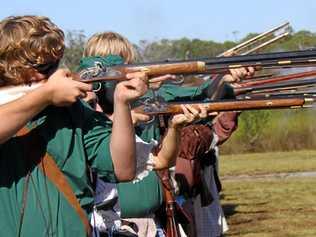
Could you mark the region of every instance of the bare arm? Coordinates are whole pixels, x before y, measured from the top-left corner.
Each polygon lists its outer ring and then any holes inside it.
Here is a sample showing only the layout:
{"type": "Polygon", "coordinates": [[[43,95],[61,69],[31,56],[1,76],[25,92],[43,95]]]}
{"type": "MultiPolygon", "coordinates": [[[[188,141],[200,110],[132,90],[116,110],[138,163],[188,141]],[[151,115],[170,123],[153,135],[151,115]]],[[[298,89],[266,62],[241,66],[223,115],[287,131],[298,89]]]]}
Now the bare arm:
{"type": "Polygon", "coordinates": [[[195,109],[191,106],[182,106],[183,114],[175,115],[169,122],[169,126],[165,136],[162,142],[162,146],[157,156],[154,157],[154,169],[158,170],[168,168],[175,165],[179,150],[181,135],[181,129],[186,125],[201,117],[201,114],[206,112],[204,108],[200,108],[201,112],[195,109]]]}
{"type": "Polygon", "coordinates": [[[19,129],[20,129],[37,114],[47,106],[51,104],[58,106],[66,106],[76,101],[78,97],[84,96],[86,91],[88,91],[92,89],[90,85],[74,81],[68,78],[69,72],[64,70],[59,70],[51,76],[48,81],[38,88],[22,97],[12,102],[0,106],[0,115],[1,119],[0,128],[0,143],[2,144],[16,134],[19,129]]]}
{"type": "Polygon", "coordinates": [[[46,97],[46,93],[44,88],[40,87],[34,91],[14,101],[4,105],[0,106],[0,115],[1,119],[0,128],[0,142],[1,144],[5,142],[17,133],[18,130],[22,128],[25,124],[48,105],[49,105],[49,101],[46,97]]]}
{"type": "Polygon", "coordinates": [[[179,150],[180,138],[181,132],[181,128],[174,127],[172,126],[173,127],[169,127],[164,138],[162,142],[162,146],[157,156],[154,157],[154,169],[157,170],[163,169],[174,166],[179,150]]]}
{"type": "Polygon", "coordinates": [[[143,95],[147,90],[147,76],[143,73],[132,73],[127,75],[131,80],[122,82],[117,85],[114,95],[114,101],[113,124],[110,145],[110,149],[115,172],[116,176],[119,181],[130,181],[135,177],[136,171],[136,153],[135,136],[134,127],[132,121],[129,102],[143,95]]]}

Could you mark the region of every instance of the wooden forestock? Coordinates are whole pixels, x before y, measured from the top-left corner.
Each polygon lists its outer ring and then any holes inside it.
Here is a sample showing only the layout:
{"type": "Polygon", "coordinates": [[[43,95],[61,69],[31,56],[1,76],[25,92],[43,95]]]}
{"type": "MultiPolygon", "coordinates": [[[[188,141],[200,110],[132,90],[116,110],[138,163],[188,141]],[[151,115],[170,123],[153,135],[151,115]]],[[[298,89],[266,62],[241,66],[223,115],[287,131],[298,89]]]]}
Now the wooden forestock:
{"type": "Polygon", "coordinates": [[[124,71],[126,73],[138,71],[142,71],[147,73],[147,75],[152,76],[170,74],[185,74],[196,73],[200,73],[205,71],[205,63],[201,61],[194,61],[192,62],[184,62],[165,64],[156,64],[145,66],[140,66],[126,67],[124,71]]]}

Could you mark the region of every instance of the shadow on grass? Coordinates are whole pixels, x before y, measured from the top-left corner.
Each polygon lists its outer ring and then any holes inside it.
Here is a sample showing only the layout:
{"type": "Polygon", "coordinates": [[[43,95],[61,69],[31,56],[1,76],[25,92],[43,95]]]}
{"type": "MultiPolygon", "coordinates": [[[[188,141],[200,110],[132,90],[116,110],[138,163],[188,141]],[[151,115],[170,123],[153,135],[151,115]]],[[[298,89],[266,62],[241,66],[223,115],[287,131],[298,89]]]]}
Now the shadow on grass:
{"type": "Polygon", "coordinates": [[[222,206],[224,213],[226,217],[226,218],[230,218],[232,216],[237,213],[236,209],[238,205],[236,204],[223,204],[222,206]]]}

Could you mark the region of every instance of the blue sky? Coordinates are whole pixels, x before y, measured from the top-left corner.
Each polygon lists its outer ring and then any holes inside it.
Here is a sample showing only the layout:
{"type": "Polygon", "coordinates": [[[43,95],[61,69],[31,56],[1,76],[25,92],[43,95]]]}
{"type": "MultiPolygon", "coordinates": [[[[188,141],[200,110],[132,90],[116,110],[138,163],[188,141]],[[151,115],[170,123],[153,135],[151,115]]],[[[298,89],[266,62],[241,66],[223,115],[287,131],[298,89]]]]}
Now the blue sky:
{"type": "Polygon", "coordinates": [[[49,17],[64,30],[84,30],[87,36],[99,31],[112,30],[121,33],[135,43],[142,39],[153,40],[164,38],[174,39],[184,37],[192,38],[209,39],[219,41],[240,39],[250,32],[263,32],[288,20],[290,21],[295,30],[305,29],[316,32],[316,0],[310,0],[216,0],[196,0],[192,1],[184,0],[118,0],[114,1],[102,0],[76,0],[56,0],[52,1],[46,0],[3,0],[0,5],[0,19],[10,15],[33,14],[44,15],[49,17]]]}

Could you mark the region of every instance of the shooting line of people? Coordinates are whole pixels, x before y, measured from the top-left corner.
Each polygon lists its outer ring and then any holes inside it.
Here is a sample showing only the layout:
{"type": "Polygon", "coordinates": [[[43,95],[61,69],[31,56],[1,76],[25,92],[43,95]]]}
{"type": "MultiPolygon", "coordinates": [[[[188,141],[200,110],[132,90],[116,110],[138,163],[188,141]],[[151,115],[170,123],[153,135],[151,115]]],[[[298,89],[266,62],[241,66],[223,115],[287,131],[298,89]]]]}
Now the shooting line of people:
{"type": "Polygon", "coordinates": [[[0,112],[2,120],[0,127],[1,154],[0,165],[0,236],[7,236],[161,236],[174,237],[181,236],[214,237],[223,236],[228,227],[220,202],[221,183],[218,172],[219,162],[219,146],[228,140],[237,128],[239,115],[245,110],[304,108],[312,107],[315,99],[316,70],[278,76],[273,73],[280,68],[313,67],[316,62],[316,49],[270,53],[262,53],[267,46],[290,35],[288,22],[251,39],[213,58],[187,59],[182,61],[148,62],[137,62],[134,46],[123,36],[114,32],[95,33],[86,43],[83,54],[75,73],[59,67],[65,48],[64,32],[47,17],[29,15],[9,17],[0,21],[0,112]]]}

